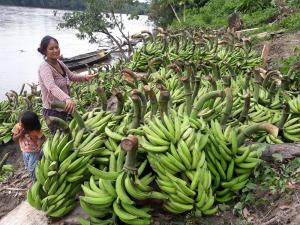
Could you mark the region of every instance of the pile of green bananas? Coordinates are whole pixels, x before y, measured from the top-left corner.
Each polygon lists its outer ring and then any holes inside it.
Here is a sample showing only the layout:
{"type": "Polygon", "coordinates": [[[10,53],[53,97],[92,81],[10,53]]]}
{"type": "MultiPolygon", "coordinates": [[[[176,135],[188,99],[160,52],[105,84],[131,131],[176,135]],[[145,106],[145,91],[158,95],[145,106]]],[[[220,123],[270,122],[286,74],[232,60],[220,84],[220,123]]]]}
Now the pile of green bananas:
{"type": "MultiPolygon", "coordinates": [[[[242,146],[244,134],[249,134],[249,128],[247,129],[238,136],[236,130],[227,127],[224,131],[217,121],[211,121],[210,133],[207,145],[206,144],[205,150],[207,157],[207,165],[213,177],[214,182],[213,185],[213,189],[216,194],[216,202],[225,203],[231,201],[236,194],[237,191],[245,187],[254,168],[262,162],[258,157],[257,151],[249,146],[242,146]]],[[[255,129],[256,131],[251,132],[255,132],[259,129],[255,129]]]]}
{"type": "Polygon", "coordinates": [[[58,130],[53,137],[48,138],[44,144],[43,153],[44,155],[37,165],[35,172],[37,180],[28,192],[27,198],[29,203],[34,207],[42,210],[52,217],[60,217],[66,214],[74,207],[76,194],[80,192],[82,182],[91,176],[87,166],[92,163],[96,159],[107,159],[106,155],[102,153],[105,140],[103,135],[99,135],[101,130],[104,129],[112,115],[104,112],[94,112],[92,113],[83,115],[83,118],[79,117],[73,119],[70,123],[70,132],[64,133],[58,130]],[[87,126],[93,126],[94,130],[88,129],[87,126]],[[77,123],[78,120],[82,122],[77,123]]]}
{"type": "Polygon", "coordinates": [[[164,203],[164,207],[170,212],[175,213],[182,213],[196,208],[198,214],[202,213],[208,215],[215,214],[218,208],[214,204],[214,197],[211,185],[211,174],[207,166],[206,159],[206,154],[203,150],[208,140],[208,134],[202,134],[199,130],[194,128],[190,125],[190,121],[187,116],[183,118],[172,112],[172,116],[163,115],[162,121],[156,117],[146,125],[142,126],[145,135],[141,137],[141,146],[148,154],[148,159],[153,170],[157,173],[157,177],[156,181],[160,189],[167,194],[168,198],[164,203]]]}
{"type": "Polygon", "coordinates": [[[3,122],[1,126],[0,127],[0,144],[5,144],[9,142],[12,138],[12,134],[11,131],[14,125],[13,123],[9,123],[3,122]]]}
{"type": "Polygon", "coordinates": [[[34,207],[42,210],[52,217],[60,217],[71,211],[75,205],[75,196],[80,190],[80,184],[86,175],[88,175],[87,163],[94,159],[89,156],[78,156],[79,151],[73,148],[75,140],[77,141],[79,137],[74,140],[69,138],[68,134],[56,132],[53,139],[47,139],[44,149],[44,155],[37,165],[35,172],[37,181],[33,185],[28,191],[27,196],[28,202],[34,207]]]}
{"type": "Polygon", "coordinates": [[[155,38],[144,39],[144,45],[133,54],[131,62],[119,65],[106,73],[101,70],[101,77],[106,80],[94,80],[90,87],[82,88],[81,84],[72,87],[80,106],[80,111],[73,114],[74,119],[64,127],[71,130],[69,135],[58,133],[46,141],[44,156],[38,165],[36,171],[37,181],[28,192],[28,200],[34,207],[44,210],[49,216],[59,217],[71,210],[74,205],[74,196],[82,189],[84,194],[80,198],[81,207],[89,215],[88,219],[80,218],[81,224],[148,224],[152,222],[150,208],[143,205],[143,201],[150,199],[160,200],[166,211],[177,214],[192,211],[198,216],[215,214],[218,210],[218,204],[230,202],[238,195],[238,191],[246,186],[252,171],[262,162],[259,158],[259,154],[254,146],[243,146],[246,139],[257,142],[278,143],[300,141],[300,128],[298,114],[298,97],[286,87],[292,80],[287,76],[282,76],[276,72],[256,68],[262,60],[256,55],[247,41],[243,42],[233,33],[207,35],[194,30],[189,33],[179,31],[175,33],[162,32],[155,38]],[[113,96],[118,100],[115,112],[107,112],[107,96],[113,96]],[[130,139],[130,134],[138,138],[134,149],[127,150],[123,144],[130,139]],[[136,71],[148,71],[147,75],[139,76],[129,69],[136,71]],[[117,78],[105,79],[106,75],[113,76],[117,72],[117,78]]]}
{"type": "MultiPolygon", "coordinates": [[[[80,218],[81,224],[97,223],[116,224],[118,219],[124,223],[129,224],[150,224],[151,222],[150,207],[137,207],[135,202],[150,199],[166,199],[166,196],[156,191],[154,191],[150,184],[155,178],[151,173],[142,176],[147,165],[147,160],[144,160],[137,169],[126,166],[126,163],[134,165],[136,161],[135,156],[137,155],[131,153],[127,154],[125,166],[124,164],[125,158],[125,151],[111,152],[111,154],[108,168],[105,167],[103,170],[98,169],[93,166],[89,165],[88,168],[92,175],[89,182],[86,182],[82,187],[84,194],[80,199],[80,203],[84,211],[89,215],[89,219],[80,218]]],[[[115,136],[114,132],[109,134],[115,136]]]]}

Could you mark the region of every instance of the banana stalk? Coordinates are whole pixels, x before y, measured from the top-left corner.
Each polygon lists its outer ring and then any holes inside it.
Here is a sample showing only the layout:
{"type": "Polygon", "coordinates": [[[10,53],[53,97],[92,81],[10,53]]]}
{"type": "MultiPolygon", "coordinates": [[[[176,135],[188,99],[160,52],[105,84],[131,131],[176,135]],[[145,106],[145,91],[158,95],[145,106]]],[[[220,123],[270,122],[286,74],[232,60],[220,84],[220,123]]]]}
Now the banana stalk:
{"type": "Polygon", "coordinates": [[[269,93],[268,98],[271,104],[272,100],[272,99],[276,93],[276,91],[277,91],[275,87],[276,87],[277,83],[277,82],[275,79],[271,84],[270,88],[269,89],[269,93]]]}
{"type": "Polygon", "coordinates": [[[195,80],[195,76],[193,62],[189,62],[185,65],[187,65],[187,74],[190,79],[191,87],[192,91],[194,88],[195,80]]]}
{"type": "Polygon", "coordinates": [[[124,68],[121,72],[123,80],[125,83],[125,84],[134,89],[135,88],[138,86],[137,81],[137,76],[133,71],[128,68],[124,68]]]}
{"type": "MultiPolygon", "coordinates": [[[[79,130],[85,128],[85,125],[83,120],[79,113],[75,110],[72,114],[73,118],[74,117],[78,124],[79,130]]],[[[55,101],[57,102],[53,102],[51,105],[51,108],[56,109],[56,108],[60,109],[64,109],[65,107],[65,103],[63,102],[55,101]]]]}
{"type": "Polygon", "coordinates": [[[191,118],[196,119],[197,116],[199,112],[203,107],[206,101],[207,101],[211,99],[219,97],[223,97],[224,95],[224,91],[214,91],[207,93],[200,98],[199,100],[193,108],[191,114],[191,118]]]}
{"type": "Polygon", "coordinates": [[[251,78],[251,74],[249,71],[246,76],[244,86],[244,90],[248,90],[249,88],[249,86],[251,78]]]}
{"type": "Polygon", "coordinates": [[[221,126],[225,126],[229,117],[231,114],[233,103],[233,99],[232,90],[229,86],[228,88],[224,88],[226,89],[224,90],[226,95],[226,106],[225,111],[221,120],[221,126]]]}
{"type": "Polygon", "coordinates": [[[161,120],[163,120],[163,114],[166,113],[164,114],[168,115],[168,103],[170,99],[170,92],[168,91],[160,91],[159,103],[160,115],[161,120]]]}
{"type": "Polygon", "coordinates": [[[237,138],[238,140],[238,146],[240,146],[244,144],[245,139],[251,137],[251,135],[257,132],[258,131],[265,131],[269,133],[269,134],[275,136],[273,137],[277,137],[278,136],[279,128],[269,123],[263,122],[264,123],[255,124],[250,126],[246,128],[239,134],[237,138]]]}
{"type": "Polygon", "coordinates": [[[50,116],[49,115],[46,119],[47,124],[53,124],[57,126],[58,127],[59,127],[64,130],[69,130],[69,126],[67,122],[62,119],[58,117],[50,116]]]}
{"type": "Polygon", "coordinates": [[[143,34],[144,34],[144,33],[148,35],[150,39],[151,43],[152,42],[154,41],[154,37],[153,37],[152,33],[146,30],[140,32],[143,34]]]}
{"type": "Polygon", "coordinates": [[[240,115],[238,119],[239,122],[245,122],[243,121],[247,120],[248,116],[248,113],[250,108],[250,104],[251,96],[249,92],[248,92],[245,98],[243,110],[240,115]]]}
{"type": "Polygon", "coordinates": [[[107,110],[107,99],[104,88],[103,86],[99,86],[96,90],[99,95],[100,100],[102,105],[102,109],[105,110],[107,110]]]}
{"type": "Polygon", "coordinates": [[[267,88],[268,85],[270,80],[272,77],[274,73],[272,72],[274,71],[268,71],[264,80],[263,81],[262,86],[266,88],[267,88]]]}
{"type": "Polygon", "coordinates": [[[161,64],[165,64],[165,63],[163,59],[159,57],[156,57],[152,59],[148,62],[148,67],[151,73],[153,73],[157,71],[156,66],[155,68],[155,63],[157,63],[157,62],[161,64]]]}
{"type": "Polygon", "coordinates": [[[135,129],[139,127],[141,119],[141,101],[138,95],[133,93],[132,95],[131,93],[131,98],[133,102],[134,108],[133,121],[132,119],[131,129],[135,129]]]}
{"type": "Polygon", "coordinates": [[[226,76],[222,77],[224,85],[224,87],[230,87],[231,85],[231,77],[229,76],[226,76]]]}
{"type": "Polygon", "coordinates": [[[152,118],[156,115],[158,108],[158,104],[156,96],[154,91],[147,85],[145,85],[144,88],[144,90],[150,101],[151,108],[151,112],[150,117],[152,118]]]}
{"type": "Polygon", "coordinates": [[[220,69],[219,65],[212,63],[212,72],[214,77],[219,80],[221,77],[220,73],[220,69]]]}
{"type": "Polygon", "coordinates": [[[141,121],[139,122],[143,122],[144,116],[147,110],[147,101],[145,95],[143,93],[136,89],[135,89],[130,93],[135,94],[140,98],[141,102],[140,117],[141,121]]]}
{"type": "Polygon", "coordinates": [[[184,86],[186,102],[185,101],[186,107],[186,111],[187,115],[190,115],[192,107],[192,94],[191,90],[190,81],[189,77],[185,76],[181,78],[182,83],[183,81],[183,86],[184,86]]]}
{"type": "Polygon", "coordinates": [[[260,88],[258,83],[257,82],[253,82],[253,90],[254,88],[253,96],[256,102],[258,103],[259,97],[260,88]]]}
{"type": "Polygon", "coordinates": [[[117,99],[118,100],[117,109],[115,113],[116,115],[120,115],[122,113],[124,105],[124,99],[123,95],[120,91],[119,89],[115,88],[112,91],[112,93],[117,99]]]}
{"type": "Polygon", "coordinates": [[[192,96],[192,105],[194,101],[198,94],[200,87],[201,83],[201,79],[199,77],[195,77],[194,86],[194,88],[192,96]]]}
{"type": "Polygon", "coordinates": [[[30,101],[28,97],[25,97],[24,99],[26,103],[27,107],[27,110],[32,111],[33,111],[33,105],[31,101],[30,101]]]}
{"type": "Polygon", "coordinates": [[[287,120],[289,116],[290,111],[290,107],[288,103],[289,102],[285,102],[284,104],[283,102],[282,109],[282,115],[280,120],[277,125],[277,127],[281,130],[283,129],[284,125],[287,120]]]}
{"type": "Polygon", "coordinates": [[[127,136],[129,137],[124,138],[121,142],[121,149],[127,152],[124,168],[130,172],[136,174],[137,171],[136,166],[136,161],[138,146],[138,138],[132,135],[127,136]]]}
{"type": "Polygon", "coordinates": [[[212,90],[215,91],[217,90],[217,86],[216,81],[212,76],[206,76],[202,78],[204,79],[202,80],[206,80],[210,82],[212,90]]]}
{"type": "Polygon", "coordinates": [[[281,80],[281,88],[284,90],[289,90],[290,88],[290,80],[288,76],[283,76],[281,80]]]}
{"type": "Polygon", "coordinates": [[[25,87],[25,83],[23,83],[21,89],[19,93],[19,95],[22,95],[25,87]]]}

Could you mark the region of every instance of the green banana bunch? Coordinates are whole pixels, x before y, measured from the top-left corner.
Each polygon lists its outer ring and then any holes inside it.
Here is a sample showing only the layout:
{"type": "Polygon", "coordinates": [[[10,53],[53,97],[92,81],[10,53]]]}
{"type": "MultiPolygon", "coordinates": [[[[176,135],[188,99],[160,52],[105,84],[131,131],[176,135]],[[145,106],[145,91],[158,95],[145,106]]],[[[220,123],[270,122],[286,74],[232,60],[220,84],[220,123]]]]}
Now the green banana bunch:
{"type": "Polygon", "coordinates": [[[283,137],[288,141],[292,142],[296,142],[300,140],[300,127],[299,118],[297,117],[289,119],[284,125],[283,130],[283,137]]]}
{"type": "Polygon", "coordinates": [[[292,99],[288,102],[290,106],[291,112],[291,113],[296,114],[298,115],[300,112],[300,97],[296,97],[292,99]]]}
{"type": "Polygon", "coordinates": [[[163,199],[166,197],[158,192],[153,191],[149,185],[155,177],[148,174],[141,178],[138,177],[144,172],[147,164],[147,160],[141,163],[135,175],[122,169],[124,162],[125,151],[118,151],[118,159],[113,159],[115,153],[111,152],[111,156],[109,163],[109,169],[107,172],[104,170],[100,170],[92,166],[88,165],[89,170],[93,175],[90,179],[89,186],[87,182],[84,186],[82,186],[85,196],[80,198],[80,202],[83,209],[90,217],[90,220],[97,219],[103,219],[106,215],[109,219],[112,212],[123,222],[127,224],[150,224],[151,220],[151,215],[149,214],[150,208],[146,207],[142,208],[136,208],[134,200],[144,200],[150,198],[163,199]],[[99,180],[98,185],[95,184],[95,180],[99,180]],[[99,210],[95,211],[98,206],[99,210]],[[96,207],[92,206],[96,204],[96,207]]]}
{"type": "Polygon", "coordinates": [[[3,144],[5,144],[9,142],[12,138],[12,136],[11,131],[14,125],[13,123],[7,123],[3,122],[1,126],[0,124],[0,145],[3,144]]]}
{"type": "Polygon", "coordinates": [[[87,168],[87,164],[93,161],[92,154],[88,154],[80,149],[76,149],[83,135],[83,131],[77,133],[74,139],[70,139],[70,134],[61,133],[58,129],[53,138],[48,138],[45,143],[43,149],[44,155],[41,160],[37,164],[35,171],[36,178],[37,180],[28,192],[27,197],[28,201],[32,206],[42,210],[52,217],[61,217],[71,211],[75,204],[75,196],[80,190],[80,185],[82,181],[89,172],[87,168]]]}
{"type": "MultiPolygon", "coordinates": [[[[236,191],[240,190],[245,187],[253,170],[261,161],[258,157],[257,152],[249,147],[239,147],[236,129],[230,127],[225,129],[224,132],[220,125],[217,121],[211,121],[211,132],[208,143],[205,148],[205,152],[207,153],[207,166],[212,174],[214,180],[213,189],[216,193],[216,201],[218,202],[225,203],[232,200],[236,191]]],[[[271,134],[267,136],[273,137],[271,134]]]]}
{"type": "Polygon", "coordinates": [[[169,212],[176,213],[181,213],[192,210],[195,204],[198,211],[209,214],[213,207],[214,199],[213,193],[211,189],[211,174],[207,168],[206,159],[206,153],[202,150],[205,146],[208,140],[208,135],[198,132],[202,127],[201,122],[192,119],[187,116],[181,118],[174,112],[172,116],[162,115],[163,122],[156,118],[148,122],[148,125],[143,126],[144,136],[140,144],[148,153],[148,159],[151,166],[158,175],[156,181],[159,187],[169,198],[164,202],[164,206],[169,212]],[[198,195],[203,198],[197,198],[198,195]]]}

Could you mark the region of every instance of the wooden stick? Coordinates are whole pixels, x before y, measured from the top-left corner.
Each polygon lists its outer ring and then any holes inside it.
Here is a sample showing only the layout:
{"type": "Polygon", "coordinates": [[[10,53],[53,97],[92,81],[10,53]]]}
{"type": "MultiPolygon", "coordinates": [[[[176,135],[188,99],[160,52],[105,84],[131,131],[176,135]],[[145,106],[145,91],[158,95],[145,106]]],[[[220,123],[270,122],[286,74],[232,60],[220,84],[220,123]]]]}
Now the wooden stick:
{"type": "Polygon", "coordinates": [[[27,189],[16,188],[2,187],[4,188],[0,189],[0,191],[5,190],[19,191],[26,191],[27,189]]]}

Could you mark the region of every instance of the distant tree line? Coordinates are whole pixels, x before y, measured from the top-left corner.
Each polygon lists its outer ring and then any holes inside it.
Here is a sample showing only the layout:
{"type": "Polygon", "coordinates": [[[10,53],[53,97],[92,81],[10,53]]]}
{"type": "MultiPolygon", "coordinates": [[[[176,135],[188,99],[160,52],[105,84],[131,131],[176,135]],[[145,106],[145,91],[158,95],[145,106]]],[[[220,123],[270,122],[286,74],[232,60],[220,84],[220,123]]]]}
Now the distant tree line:
{"type": "MultiPolygon", "coordinates": [[[[61,9],[80,10],[84,10],[86,6],[85,5],[85,0],[0,0],[0,5],[18,6],[35,7],[44,8],[61,9]]],[[[148,10],[148,4],[146,3],[137,3],[133,4],[126,4],[120,11],[119,9],[119,13],[123,13],[127,14],[132,13],[136,14],[143,15],[147,14],[148,10]]]]}

